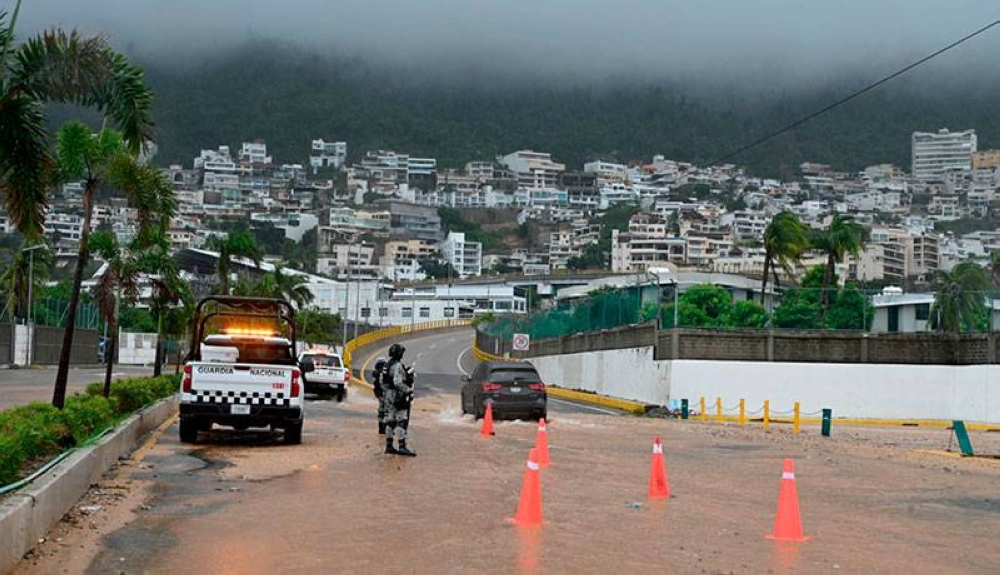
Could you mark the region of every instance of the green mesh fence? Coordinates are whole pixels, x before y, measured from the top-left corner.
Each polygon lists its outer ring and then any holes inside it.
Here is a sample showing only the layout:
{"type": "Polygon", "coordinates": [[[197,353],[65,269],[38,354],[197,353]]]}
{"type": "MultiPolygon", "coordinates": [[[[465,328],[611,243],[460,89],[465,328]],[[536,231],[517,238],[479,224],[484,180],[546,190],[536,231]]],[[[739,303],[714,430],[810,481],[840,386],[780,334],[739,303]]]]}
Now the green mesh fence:
{"type": "MultiPolygon", "coordinates": [[[[44,326],[61,327],[65,325],[69,308],[68,300],[49,298],[43,298],[32,301],[32,319],[36,325],[44,326]]],[[[82,329],[97,329],[100,322],[100,315],[97,305],[92,302],[80,302],[77,307],[75,327],[82,329]]],[[[0,314],[0,322],[9,323],[15,321],[22,321],[26,318],[14,318],[10,309],[4,309],[0,314]]]]}
{"type": "Polygon", "coordinates": [[[639,298],[635,290],[602,290],[578,301],[564,303],[556,307],[531,313],[525,316],[502,316],[485,328],[487,333],[501,339],[509,339],[516,333],[528,333],[532,339],[544,339],[591,331],[597,331],[635,323],[656,317],[656,307],[640,307],[639,298]]]}

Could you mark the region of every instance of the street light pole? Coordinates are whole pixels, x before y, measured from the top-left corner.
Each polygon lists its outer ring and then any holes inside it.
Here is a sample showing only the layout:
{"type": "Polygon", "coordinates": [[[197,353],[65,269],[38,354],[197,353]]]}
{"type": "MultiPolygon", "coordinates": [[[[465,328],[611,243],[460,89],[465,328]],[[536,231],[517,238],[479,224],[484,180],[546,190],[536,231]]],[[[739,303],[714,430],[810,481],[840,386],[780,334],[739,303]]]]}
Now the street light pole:
{"type": "Polygon", "coordinates": [[[29,337],[27,352],[26,363],[30,366],[33,362],[34,340],[33,311],[32,313],[33,295],[33,289],[34,277],[33,270],[34,250],[46,247],[42,244],[38,244],[21,250],[29,252],[29,266],[28,289],[27,316],[26,320],[29,337]]]}

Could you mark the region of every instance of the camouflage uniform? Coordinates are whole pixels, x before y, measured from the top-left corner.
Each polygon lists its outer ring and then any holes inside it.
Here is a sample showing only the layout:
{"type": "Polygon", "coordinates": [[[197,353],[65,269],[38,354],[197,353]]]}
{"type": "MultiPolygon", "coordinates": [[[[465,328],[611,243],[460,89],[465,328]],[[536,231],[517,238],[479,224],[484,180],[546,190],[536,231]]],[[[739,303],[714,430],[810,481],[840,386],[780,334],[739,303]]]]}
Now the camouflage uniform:
{"type": "Polygon", "coordinates": [[[402,443],[406,440],[409,414],[409,403],[412,398],[413,387],[407,384],[408,373],[401,361],[390,361],[385,370],[386,377],[382,378],[383,402],[385,406],[385,413],[386,437],[387,441],[391,441],[395,434],[395,438],[402,443]]]}
{"type": "Polygon", "coordinates": [[[387,409],[384,390],[382,386],[383,375],[386,363],[383,359],[379,359],[372,374],[372,381],[374,392],[378,401],[378,410],[377,414],[380,434],[384,434],[385,430],[385,426],[387,409]]]}

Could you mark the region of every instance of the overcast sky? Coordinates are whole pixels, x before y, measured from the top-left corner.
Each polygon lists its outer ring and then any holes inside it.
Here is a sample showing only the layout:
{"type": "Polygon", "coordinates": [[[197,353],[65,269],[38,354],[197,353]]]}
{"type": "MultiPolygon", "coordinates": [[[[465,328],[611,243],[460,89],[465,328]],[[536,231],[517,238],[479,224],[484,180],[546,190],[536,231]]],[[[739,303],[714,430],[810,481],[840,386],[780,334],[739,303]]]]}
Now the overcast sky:
{"type": "MultiPolygon", "coordinates": [[[[628,74],[656,77],[697,74],[722,77],[752,75],[766,78],[821,79],[849,70],[861,80],[899,67],[1000,17],[998,0],[330,0],[24,0],[18,30],[23,35],[52,25],[108,34],[116,45],[137,57],[164,56],[181,62],[196,59],[250,37],[283,39],[348,56],[365,55],[417,69],[459,69],[471,66],[485,70],[574,75],[584,78],[628,74]]],[[[935,61],[921,73],[942,73],[980,68],[996,75],[996,55],[1000,52],[1000,26],[935,61]]],[[[0,0],[0,5],[12,6],[12,0],[0,0]]]]}

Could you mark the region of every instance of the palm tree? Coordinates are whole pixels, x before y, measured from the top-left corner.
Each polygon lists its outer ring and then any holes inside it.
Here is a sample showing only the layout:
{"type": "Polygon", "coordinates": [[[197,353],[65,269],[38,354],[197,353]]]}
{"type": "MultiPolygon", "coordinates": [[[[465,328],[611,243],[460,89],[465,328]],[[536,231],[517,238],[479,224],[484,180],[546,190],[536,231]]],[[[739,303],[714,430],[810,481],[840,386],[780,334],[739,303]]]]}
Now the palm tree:
{"type": "Polygon", "coordinates": [[[65,400],[66,383],[74,333],[76,310],[79,302],[84,270],[89,256],[89,240],[94,198],[99,187],[106,184],[120,191],[138,214],[138,247],[146,247],[155,237],[158,230],[165,229],[177,208],[172,188],[162,173],[153,166],[141,164],[127,150],[121,134],[106,127],[96,134],[80,122],[69,122],[59,131],[57,143],[57,157],[60,177],[65,180],[84,180],[84,188],[82,205],[83,217],[80,240],[73,278],[73,285],[67,313],[67,320],[53,397],[53,405],[61,408],[65,400]]]}
{"type": "Polygon", "coordinates": [[[1000,250],[996,250],[991,253],[990,264],[991,277],[994,287],[1000,287],[1000,250]]]}
{"type": "Polygon", "coordinates": [[[36,291],[43,286],[43,278],[47,276],[54,264],[54,258],[52,252],[40,242],[29,246],[29,242],[25,242],[25,247],[14,253],[10,265],[0,272],[0,293],[5,294],[5,305],[4,309],[9,310],[14,317],[25,318],[29,316],[28,303],[29,285],[36,291]]]}
{"type": "Polygon", "coordinates": [[[842,263],[846,255],[850,254],[856,257],[864,249],[865,243],[863,239],[864,227],[854,221],[852,217],[835,214],[827,230],[814,234],[810,240],[811,246],[827,255],[827,261],[823,280],[822,303],[822,313],[825,314],[829,306],[830,298],[829,292],[835,277],[835,267],[837,263],[842,263]]]}
{"type": "Polygon", "coordinates": [[[764,266],[761,289],[761,303],[764,304],[769,272],[773,273],[775,285],[780,284],[776,264],[782,268],[788,276],[794,275],[794,266],[799,264],[802,252],[806,250],[809,246],[806,226],[790,211],[782,211],[774,216],[764,231],[763,240],[765,251],[764,266]]]}
{"type": "Polygon", "coordinates": [[[89,249],[107,263],[104,270],[93,289],[93,297],[98,306],[99,311],[107,323],[110,337],[105,347],[106,368],[103,391],[105,397],[110,396],[111,378],[118,339],[119,310],[121,305],[132,305],[138,300],[139,292],[137,280],[139,268],[135,254],[124,246],[120,245],[115,235],[107,232],[99,231],[89,237],[89,249]]]}
{"type": "Polygon", "coordinates": [[[0,64],[2,71],[0,82],[0,195],[4,196],[4,207],[15,226],[28,240],[41,236],[48,203],[48,192],[54,180],[54,162],[49,148],[44,104],[49,101],[63,102],[95,109],[120,128],[129,150],[136,154],[152,137],[152,93],[145,85],[141,69],[130,64],[125,57],[115,52],[103,37],[85,38],[74,32],[69,33],[56,29],[46,31],[16,47],[14,31],[20,4],[18,0],[11,15],[0,11],[0,64]]]}
{"type": "Polygon", "coordinates": [[[181,277],[177,262],[170,256],[169,247],[165,237],[161,235],[155,243],[139,256],[139,268],[146,273],[154,288],[154,294],[151,301],[150,310],[157,327],[157,340],[156,359],[154,365],[154,377],[162,374],[164,327],[164,322],[169,320],[168,316],[172,304],[181,303],[186,306],[193,304],[193,298],[189,286],[181,277]]]}
{"type": "Polygon", "coordinates": [[[313,294],[305,284],[307,283],[307,277],[301,274],[285,274],[280,266],[276,266],[272,274],[276,288],[276,296],[287,300],[295,304],[297,309],[303,309],[312,302],[314,298],[313,294]]]}
{"type": "Polygon", "coordinates": [[[985,302],[986,293],[990,286],[990,280],[984,270],[976,263],[967,262],[956,265],[950,272],[939,272],[936,284],[936,297],[930,313],[932,325],[936,328],[953,333],[959,333],[964,329],[972,332],[983,313],[987,310],[985,302]]]}
{"type": "Polygon", "coordinates": [[[253,236],[245,232],[232,232],[225,239],[221,239],[217,236],[212,236],[205,247],[219,252],[217,267],[217,274],[220,280],[220,290],[223,295],[230,295],[230,266],[232,257],[239,257],[251,259],[255,266],[259,268],[263,256],[253,236]]]}

